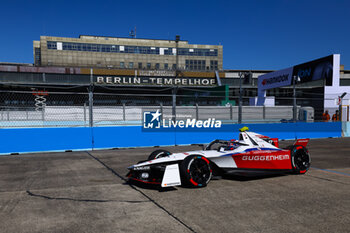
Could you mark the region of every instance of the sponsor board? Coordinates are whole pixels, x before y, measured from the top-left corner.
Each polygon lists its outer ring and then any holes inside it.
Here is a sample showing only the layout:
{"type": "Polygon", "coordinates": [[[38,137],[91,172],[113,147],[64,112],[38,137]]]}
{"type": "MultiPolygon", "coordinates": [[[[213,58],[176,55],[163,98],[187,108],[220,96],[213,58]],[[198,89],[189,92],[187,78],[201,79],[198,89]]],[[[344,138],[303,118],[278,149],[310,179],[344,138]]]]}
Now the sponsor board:
{"type": "Polygon", "coordinates": [[[291,85],[292,80],[293,68],[294,67],[290,67],[290,68],[285,69],[259,76],[258,81],[258,87],[260,90],[264,90],[278,87],[291,85]]]}
{"type": "Polygon", "coordinates": [[[208,87],[217,85],[216,78],[198,78],[176,77],[178,78],[172,77],[155,77],[151,76],[141,77],[137,77],[115,76],[94,76],[94,83],[98,85],[122,85],[139,86],[143,85],[148,86],[208,86],[208,87]]]}
{"type": "Polygon", "coordinates": [[[296,83],[302,83],[319,80],[321,79],[325,80],[326,87],[327,86],[331,86],[332,84],[333,68],[333,55],[332,55],[325,57],[305,63],[298,65],[293,67],[293,76],[299,77],[298,78],[298,82],[296,83]]]}
{"type": "Polygon", "coordinates": [[[326,86],[331,86],[333,77],[333,66],[334,54],[329,56],[325,57],[285,69],[269,73],[258,77],[258,90],[265,90],[280,87],[293,85],[293,77],[296,77],[296,83],[304,83],[324,79],[326,86]]]}

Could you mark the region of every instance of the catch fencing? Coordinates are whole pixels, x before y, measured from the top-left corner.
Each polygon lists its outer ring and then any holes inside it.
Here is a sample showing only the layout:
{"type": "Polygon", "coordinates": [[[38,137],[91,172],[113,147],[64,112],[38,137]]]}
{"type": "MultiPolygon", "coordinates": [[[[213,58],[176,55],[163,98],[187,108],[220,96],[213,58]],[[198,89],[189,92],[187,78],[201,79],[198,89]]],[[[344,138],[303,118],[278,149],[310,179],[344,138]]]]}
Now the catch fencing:
{"type": "MultiPolygon", "coordinates": [[[[210,119],[220,120],[224,123],[231,123],[244,123],[258,123],[289,122],[293,117],[293,106],[242,106],[241,117],[240,116],[239,106],[234,106],[233,101],[223,104],[222,102],[223,96],[201,96],[188,94],[176,95],[176,100],[172,94],[157,94],[152,93],[142,94],[113,93],[64,92],[12,91],[0,91],[0,128],[25,127],[60,127],[67,126],[71,127],[94,126],[143,125],[143,112],[154,112],[159,111],[165,118],[182,120],[189,119],[205,120],[210,119]]],[[[314,110],[311,106],[307,108],[298,106],[297,111],[298,120],[309,121],[314,121],[313,117],[307,118],[303,115],[305,111],[314,114],[314,110]]],[[[242,97],[246,102],[250,98],[242,97]]],[[[229,96],[232,100],[235,96],[229,96]]]]}

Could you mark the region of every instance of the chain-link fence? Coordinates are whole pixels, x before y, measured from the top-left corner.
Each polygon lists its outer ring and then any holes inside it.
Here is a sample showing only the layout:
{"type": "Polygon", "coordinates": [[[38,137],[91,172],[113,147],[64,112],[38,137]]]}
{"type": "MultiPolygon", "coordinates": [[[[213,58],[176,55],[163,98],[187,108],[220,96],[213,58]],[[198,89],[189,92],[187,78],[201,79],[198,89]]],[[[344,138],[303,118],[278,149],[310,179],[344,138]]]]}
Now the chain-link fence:
{"type": "MultiPolygon", "coordinates": [[[[241,118],[241,123],[257,123],[288,122],[293,121],[293,97],[284,97],[276,101],[288,104],[281,106],[249,106],[249,96],[242,96],[243,105],[240,112],[238,104],[240,97],[225,93],[195,92],[175,92],[171,90],[166,93],[149,92],[145,93],[128,93],[124,91],[106,93],[98,92],[76,92],[36,91],[0,91],[0,128],[15,127],[48,127],[67,126],[72,127],[85,126],[142,125],[144,111],[159,111],[164,117],[174,119],[192,119],[205,120],[210,118],[220,120],[224,123],[239,123],[241,118]]],[[[320,97],[307,102],[302,98],[297,99],[297,121],[322,121],[323,105],[324,99],[320,97]]],[[[331,118],[335,109],[328,109],[331,118]]],[[[345,105],[344,112],[348,114],[349,110],[345,105]]]]}

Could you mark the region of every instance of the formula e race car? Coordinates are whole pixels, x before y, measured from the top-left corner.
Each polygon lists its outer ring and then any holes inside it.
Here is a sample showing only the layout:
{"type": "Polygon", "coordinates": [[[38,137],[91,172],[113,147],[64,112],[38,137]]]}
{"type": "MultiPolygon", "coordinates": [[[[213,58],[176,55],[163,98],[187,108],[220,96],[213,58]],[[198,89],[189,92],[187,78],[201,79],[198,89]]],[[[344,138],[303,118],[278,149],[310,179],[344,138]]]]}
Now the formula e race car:
{"type": "Polygon", "coordinates": [[[150,154],[146,161],[140,161],[138,164],[128,167],[129,171],[127,177],[132,181],[161,185],[161,187],[167,187],[183,185],[193,187],[203,187],[207,185],[213,176],[221,176],[229,174],[248,174],[254,172],[288,173],[303,174],[309,169],[311,161],[310,155],[306,147],[310,139],[299,139],[292,145],[284,149],[278,148],[278,139],[265,136],[252,132],[242,130],[239,135],[239,140],[215,140],[210,143],[202,150],[171,154],[168,150],[157,150],[150,154]]]}

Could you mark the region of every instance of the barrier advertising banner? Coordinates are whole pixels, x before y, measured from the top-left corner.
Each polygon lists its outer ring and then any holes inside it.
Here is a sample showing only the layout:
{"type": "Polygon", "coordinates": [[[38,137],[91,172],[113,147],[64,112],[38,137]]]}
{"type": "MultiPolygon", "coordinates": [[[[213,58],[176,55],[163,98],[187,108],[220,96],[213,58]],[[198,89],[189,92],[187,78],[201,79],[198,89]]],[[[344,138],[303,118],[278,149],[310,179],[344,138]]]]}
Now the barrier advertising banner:
{"type": "Polygon", "coordinates": [[[331,86],[332,84],[333,68],[333,55],[331,55],[326,57],[322,58],[309,62],[298,65],[293,67],[293,76],[298,77],[297,83],[302,83],[319,80],[322,79],[326,81],[326,86],[331,86]]]}
{"type": "Polygon", "coordinates": [[[293,70],[293,66],[289,68],[285,69],[259,76],[258,81],[258,88],[259,90],[263,90],[280,87],[283,86],[287,86],[291,84],[292,80],[293,70]]]}
{"type": "Polygon", "coordinates": [[[334,54],[329,56],[325,57],[305,63],[288,68],[263,75],[258,77],[258,90],[265,90],[284,86],[288,86],[293,84],[293,77],[296,77],[296,83],[302,83],[319,80],[321,79],[325,80],[326,86],[332,86],[333,68],[333,62],[334,54]]]}

